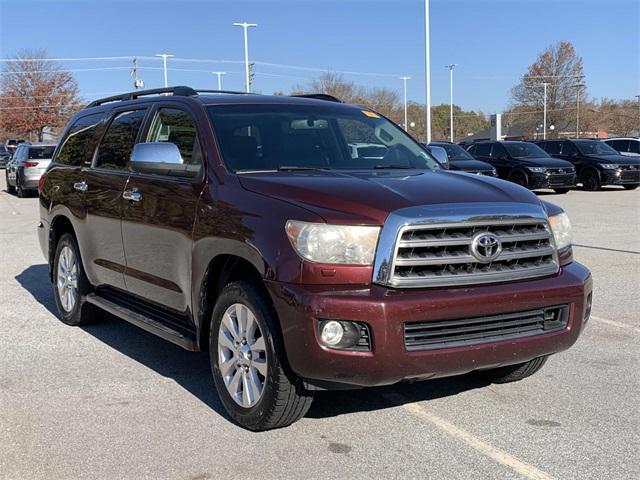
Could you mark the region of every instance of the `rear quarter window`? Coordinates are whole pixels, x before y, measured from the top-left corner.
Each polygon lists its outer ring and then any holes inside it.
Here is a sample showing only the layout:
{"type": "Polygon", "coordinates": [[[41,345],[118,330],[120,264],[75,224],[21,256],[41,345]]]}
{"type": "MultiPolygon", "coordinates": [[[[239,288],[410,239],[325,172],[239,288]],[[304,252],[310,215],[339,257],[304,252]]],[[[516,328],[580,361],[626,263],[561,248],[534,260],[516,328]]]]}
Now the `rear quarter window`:
{"type": "Polygon", "coordinates": [[[59,163],[77,166],[90,164],[99,136],[105,120],[107,116],[107,112],[89,115],[82,117],[76,120],[67,133],[61,144],[61,146],[55,160],[59,163]]]}

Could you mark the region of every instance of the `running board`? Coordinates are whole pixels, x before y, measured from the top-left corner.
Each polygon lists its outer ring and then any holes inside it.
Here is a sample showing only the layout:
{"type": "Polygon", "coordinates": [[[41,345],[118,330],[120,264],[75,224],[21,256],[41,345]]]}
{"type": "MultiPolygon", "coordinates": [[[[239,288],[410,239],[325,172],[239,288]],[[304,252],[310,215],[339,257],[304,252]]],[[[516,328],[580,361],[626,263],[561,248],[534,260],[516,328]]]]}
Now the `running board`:
{"type": "Polygon", "coordinates": [[[197,343],[195,337],[179,331],[166,325],[159,321],[146,315],[134,311],[111,300],[105,298],[94,293],[86,295],[86,301],[134,325],[173,343],[187,350],[194,351],[198,350],[197,343]]]}

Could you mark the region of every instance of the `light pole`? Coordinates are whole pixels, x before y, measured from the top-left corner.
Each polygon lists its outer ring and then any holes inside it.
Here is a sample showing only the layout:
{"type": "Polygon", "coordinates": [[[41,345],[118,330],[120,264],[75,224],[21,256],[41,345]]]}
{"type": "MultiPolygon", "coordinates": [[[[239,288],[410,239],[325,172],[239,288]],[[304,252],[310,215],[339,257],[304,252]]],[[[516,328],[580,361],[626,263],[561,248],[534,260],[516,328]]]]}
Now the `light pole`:
{"type": "Polygon", "coordinates": [[[408,76],[404,76],[399,78],[404,81],[403,82],[403,86],[404,104],[404,127],[405,131],[408,131],[408,122],[407,101],[407,81],[412,78],[408,76]]]}
{"type": "Polygon", "coordinates": [[[585,83],[579,83],[572,86],[577,89],[576,94],[576,138],[579,138],[579,111],[580,93],[581,89],[585,87],[585,83]]]}
{"type": "Polygon", "coordinates": [[[222,90],[222,85],[221,76],[227,73],[227,72],[214,71],[213,74],[217,75],[218,83],[218,90],[222,90]]]}
{"type": "Polygon", "coordinates": [[[175,56],[171,54],[162,53],[164,54],[158,54],[154,55],[157,57],[161,57],[163,59],[164,75],[164,87],[167,88],[168,86],[167,65],[167,59],[175,56]]]}
{"type": "Polygon", "coordinates": [[[245,22],[241,23],[233,23],[234,26],[238,26],[243,28],[244,36],[244,41],[245,63],[245,91],[250,94],[250,78],[249,71],[248,48],[248,27],[256,27],[259,25],[245,22]]]}
{"type": "Polygon", "coordinates": [[[430,23],[429,0],[424,0],[425,26],[425,71],[426,105],[426,142],[431,143],[431,90],[430,67],[430,23]]]}
{"type": "Polygon", "coordinates": [[[543,123],[543,140],[546,140],[547,122],[547,88],[550,83],[546,82],[542,83],[542,84],[544,88],[544,92],[543,123]]]}
{"type": "MultiPolygon", "coordinates": [[[[635,96],[638,100],[639,114],[639,119],[640,117],[640,93],[639,95],[635,95],[635,96]]],[[[640,125],[639,126],[640,128],[640,125]]]]}
{"type": "Polygon", "coordinates": [[[454,140],[454,135],[453,112],[453,70],[458,64],[450,64],[445,66],[445,68],[448,68],[450,73],[450,140],[453,144],[454,140]]]}

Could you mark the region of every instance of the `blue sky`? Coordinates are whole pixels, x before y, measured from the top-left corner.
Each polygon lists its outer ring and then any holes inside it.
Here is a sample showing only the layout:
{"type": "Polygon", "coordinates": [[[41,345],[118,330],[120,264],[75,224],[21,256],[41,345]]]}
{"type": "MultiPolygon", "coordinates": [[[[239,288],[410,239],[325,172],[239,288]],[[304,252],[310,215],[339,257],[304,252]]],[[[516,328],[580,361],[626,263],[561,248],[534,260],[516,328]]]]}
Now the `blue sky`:
{"type": "MultiPolygon", "coordinates": [[[[0,56],[5,58],[24,48],[44,48],[53,58],[149,56],[165,51],[184,59],[230,60],[237,63],[214,63],[170,61],[169,83],[215,89],[216,82],[212,70],[229,71],[223,78],[223,88],[243,89],[243,46],[241,29],[230,24],[246,20],[260,25],[250,31],[250,58],[256,61],[338,71],[379,73],[384,75],[345,74],[345,78],[359,84],[401,89],[400,75],[409,75],[408,98],[424,102],[423,1],[370,1],[197,1],[70,1],[0,1],[0,56]]],[[[448,72],[443,65],[456,62],[454,99],[462,108],[498,112],[509,103],[509,90],[543,48],[560,40],[572,41],[583,60],[590,97],[631,98],[640,93],[640,4],[639,0],[576,1],[492,0],[459,1],[431,0],[432,104],[448,103],[448,72]]],[[[86,99],[132,89],[128,60],[62,61],[75,75],[86,99]]],[[[293,85],[303,84],[318,72],[311,70],[278,67],[259,64],[253,90],[268,93],[278,90],[288,92],[293,85]]],[[[148,88],[163,86],[160,60],[140,60],[140,74],[148,88]]]]}

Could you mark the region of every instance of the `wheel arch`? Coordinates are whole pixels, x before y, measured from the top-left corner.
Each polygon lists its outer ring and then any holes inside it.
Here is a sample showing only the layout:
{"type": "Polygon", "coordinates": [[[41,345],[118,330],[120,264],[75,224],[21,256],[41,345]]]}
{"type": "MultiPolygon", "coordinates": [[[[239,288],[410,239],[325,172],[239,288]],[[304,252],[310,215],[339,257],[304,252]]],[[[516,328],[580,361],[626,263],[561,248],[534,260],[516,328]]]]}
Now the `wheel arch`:
{"type": "Polygon", "coordinates": [[[52,219],[49,227],[48,244],[48,266],[50,279],[53,281],[53,265],[57,243],[62,236],[66,233],[73,235],[77,242],[77,236],[71,220],[66,216],[62,214],[59,214],[52,219]]]}
{"type": "Polygon", "coordinates": [[[237,251],[220,253],[210,259],[204,270],[199,286],[196,290],[198,296],[194,300],[198,346],[200,350],[206,350],[208,346],[208,340],[210,324],[210,319],[213,309],[222,289],[228,284],[234,281],[243,280],[251,283],[264,293],[271,302],[271,297],[264,282],[266,273],[268,269],[262,259],[257,260],[254,256],[250,256],[237,251]]]}

